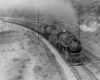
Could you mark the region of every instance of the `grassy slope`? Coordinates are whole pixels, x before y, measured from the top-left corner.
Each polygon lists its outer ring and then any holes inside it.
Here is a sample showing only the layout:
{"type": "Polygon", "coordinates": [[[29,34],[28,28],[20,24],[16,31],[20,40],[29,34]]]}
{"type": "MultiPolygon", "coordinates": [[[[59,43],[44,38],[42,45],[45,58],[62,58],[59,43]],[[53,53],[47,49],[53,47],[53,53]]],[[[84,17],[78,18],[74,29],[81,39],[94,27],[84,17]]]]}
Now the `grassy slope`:
{"type": "Polygon", "coordinates": [[[50,51],[44,44],[45,43],[41,43],[43,42],[39,40],[38,39],[34,34],[34,33],[29,30],[26,29],[16,25],[13,25],[6,23],[0,21],[0,32],[3,31],[5,32],[1,33],[0,34],[0,46],[2,46],[2,48],[0,48],[0,52],[1,56],[0,56],[1,58],[0,59],[2,59],[2,64],[0,61],[1,65],[0,70],[2,72],[2,76],[0,76],[1,78],[3,75],[3,79],[5,75],[5,79],[6,78],[12,79],[16,77],[17,76],[14,76],[19,74],[18,70],[22,68],[22,65],[24,65],[26,66],[23,72],[24,75],[22,76],[29,80],[30,77],[36,80],[61,80],[61,78],[64,78],[62,74],[62,71],[58,65],[53,54],[50,51]],[[8,32],[11,30],[15,31],[14,33],[10,32],[12,33],[8,32]],[[4,71],[1,70],[5,67],[7,66],[4,71]],[[52,54],[48,56],[47,54],[52,54]],[[52,57],[52,60],[49,58],[52,57]],[[12,74],[14,75],[11,75],[12,74]]]}

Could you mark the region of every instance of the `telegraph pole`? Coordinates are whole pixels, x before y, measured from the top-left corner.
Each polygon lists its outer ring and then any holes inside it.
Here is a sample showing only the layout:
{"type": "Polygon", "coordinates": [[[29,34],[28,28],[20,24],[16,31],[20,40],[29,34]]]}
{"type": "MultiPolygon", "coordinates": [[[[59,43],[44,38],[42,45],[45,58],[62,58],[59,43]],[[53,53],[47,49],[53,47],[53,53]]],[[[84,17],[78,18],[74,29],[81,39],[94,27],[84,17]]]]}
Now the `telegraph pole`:
{"type": "Polygon", "coordinates": [[[78,31],[78,36],[80,40],[80,31],[81,33],[80,26],[80,17],[79,15],[78,26],[79,24],[78,31]]]}
{"type": "MultiPolygon", "coordinates": [[[[38,20],[37,18],[38,22],[38,32],[40,31],[39,26],[39,9],[38,11],[38,20]]],[[[38,41],[39,39],[39,33],[38,34],[38,41]]]]}

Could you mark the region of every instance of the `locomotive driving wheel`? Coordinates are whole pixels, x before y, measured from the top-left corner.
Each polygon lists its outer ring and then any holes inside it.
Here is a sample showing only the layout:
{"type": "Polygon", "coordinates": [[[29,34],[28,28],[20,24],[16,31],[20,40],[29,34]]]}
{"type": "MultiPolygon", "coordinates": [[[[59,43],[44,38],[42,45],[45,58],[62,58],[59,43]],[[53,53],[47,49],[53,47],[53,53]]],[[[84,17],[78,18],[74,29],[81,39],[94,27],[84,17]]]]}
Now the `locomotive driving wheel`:
{"type": "Polygon", "coordinates": [[[63,56],[65,54],[65,50],[63,46],[61,51],[62,53],[63,56]]]}
{"type": "Polygon", "coordinates": [[[58,41],[57,46],[60,50],[62,50],[62,46],[58,41]]]}
{"type": "Polygon", "coordinates": [[[67,59],[67,60],[70,65],[72,64],[69,56],[67,59]]]}
{"type": "Polygon", "coordinates": [[[65,49],[65,53],[66,59],[68,57],[68,53],[65,49]]]}

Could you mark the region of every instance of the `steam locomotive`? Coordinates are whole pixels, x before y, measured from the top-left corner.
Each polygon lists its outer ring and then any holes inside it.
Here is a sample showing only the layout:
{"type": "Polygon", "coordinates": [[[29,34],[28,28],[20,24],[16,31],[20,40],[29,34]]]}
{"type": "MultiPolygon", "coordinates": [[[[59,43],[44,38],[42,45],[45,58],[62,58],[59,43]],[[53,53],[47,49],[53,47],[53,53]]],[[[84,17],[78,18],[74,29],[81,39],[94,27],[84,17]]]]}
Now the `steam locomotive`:
{"type": "Polygon", "coordinates": [[[66,30],[58,29],[53,25],[49,24],[38,24],[41,26],[33,25],[36,23],[32,23],[23,21],[23,22],[18,20],[7,18],[9,19],[5,18],[2,18],[2,20],[8,22],[21,25],[25,27],[29,28],[38,32],[44,36],[55,46],[56,46],[59,51],[60,51],[61,55],[62,55],[67,58],[68,62],[72,65],[79,65],[83,63],[84,59],[83,53],[81,53],[82,49],[82,45],[80,41],[70,32],[66,30]]]}

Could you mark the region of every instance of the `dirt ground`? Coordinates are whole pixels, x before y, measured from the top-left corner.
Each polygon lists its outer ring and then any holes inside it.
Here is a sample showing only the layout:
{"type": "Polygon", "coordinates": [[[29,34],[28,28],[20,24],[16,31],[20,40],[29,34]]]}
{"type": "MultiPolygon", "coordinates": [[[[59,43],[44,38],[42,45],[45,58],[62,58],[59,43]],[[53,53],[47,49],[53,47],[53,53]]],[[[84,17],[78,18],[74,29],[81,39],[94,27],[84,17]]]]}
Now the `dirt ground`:
{"type": "Polygon", "coordinates": [[[20,27],[22,26],[13,25],[15,24],[5,23],[0,21],[0,80],[14,80],[18,78],[24,78],[21,80],[65,80],[62,69],[61,68],[55,58],[55,57],[46,46],[40,39],[39,41],[35,34],[31,31],[25,28],[20,27]]]}

